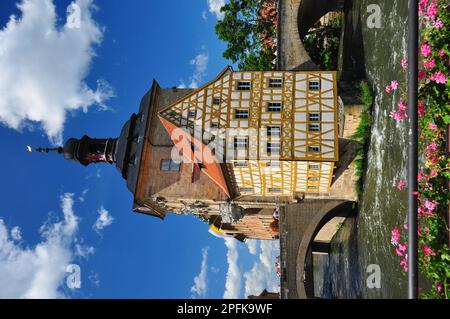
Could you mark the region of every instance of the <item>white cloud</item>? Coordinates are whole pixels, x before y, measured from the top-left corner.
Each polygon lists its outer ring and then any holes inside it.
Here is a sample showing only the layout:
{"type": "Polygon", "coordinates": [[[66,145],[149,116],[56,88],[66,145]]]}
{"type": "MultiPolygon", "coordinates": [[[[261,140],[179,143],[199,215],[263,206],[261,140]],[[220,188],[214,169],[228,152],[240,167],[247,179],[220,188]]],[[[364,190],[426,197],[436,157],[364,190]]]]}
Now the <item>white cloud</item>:
{"type": "Polygon", "coordinates": [[[72,262],[75,255],[72,249],[73,244],[78,227],[78,219],[73,210],[73,194],[67,193],[61,196],[61,206],[63,213],[63,220],[53,223],[47,222],[39,229],[43,240],[33,247],[23,247],[10,240],[8,234],[8,230],[3,220],[0,220],[0,298],[61,298],[66,297],[61,291],[62,284],[65,282],[66,270],[66,266],[72,262]]]}
{"type": "Polygon", "coordinates": [[[85,258],[87,259],[89,255],[94,254],[95,252],[95,248],[91,246],[88,246],[80,244],[76,243],[78,244],[75,244],[75,254],[80,257],[85,258]]]}
{"type": "Polygon", "coordinates": [[[58,22],[65,19],[56,15],[55,8],[52,0],[24,0],[17,5],[21,13],[20,17],[11,16],[6,26],[0,30],[0,91],[2,95],[0,102],[0,122],[8,127],[19,130],[39,123],[53,144],[61,144],[63,131],[67,113],[81,109],[86,113],[89,107],[95,104],[105,108],[104,102],[114,95],[111,87],[103,80],[97,80],[97,88],[93,89],[86,84],[85,80],[89,72],[90,65],[95,54],[94,47],[101,43],[103,31],[91,17],[91,13],[94,7],[91,0],[78,0],[74,2],[80,9],[80,19],[79,28],[72,28],[70,22],[58,27],[58,22]]]}
{"type": "Polygon", "coordinates": [[[205,298],[207,290],[207,274],[208,266],[207,268],[208,247],[206,247],[202,249],[202,257],[201,268],[200,272],[194,279],[194,286],[191,287],[192,298],[205,298]]]}
{"type": "Polygon", "coordinates": [[[245,286],[245,296],[254,295],[258,295],[265,289],[272,292],[279,292],[279,279],[275,273],[275,264],[276,258],[279,254],[279,242],[275,241],[261,240],[260,247],[261,251],[259,257],[259,261],[254,263],[252,269],[244,274],[245,286]]]}
{"type": "Polygon", "coordinates": [[[78,199],[82,204],[85,200],[85,197],[86,195],[89,191],[89,189],[85,189],[81,192],[83,193],[78,197],[78,199]]]}
{"type": "Polygon", "coordinates": [[[224,15],[220,10],[225,4],[225,0],[207,0],[209,12],[213,14],[218,18],[216,19],[223,19],[224,15]]]}
{"type": "Polygon", "coordinates": [[[199,84],[203,82],[206,74],[208,63],[209,57],[207,53],[200,53],[202,54],[198,54],[195,58],[190,61],[190,64],[194,66],[195,68],[193,74],[191,78],[191,82],[189,86],[191,88],[198,88],[199,84]]]}
{"type": "Polygon", "coordinates": [[[94,286],[99,287],[100,285],[100,283],[99,274],[94,272],[91,272],[91,273],[88,277],[89,280],[94,286]]]}
{"type": "Polygon", "coordinates": [[[205,20],[206,22],[207,18],[207,11],[202,11],[201,15],[203,20],[205,20]]]}
{"type": "Polygon", "coordinates": [[[241,273],[237,263],[239,255],[237,248],[237,240],[233,238],[225,238],[225,244],[228,249],[227,255],[228,269],[226,277],[225,290],[223,298],[226,299],[237,299],[240,297],[241,281],[241,273]]]}
{"type": "Polygon", "coordinates": [[[254,239],[246,239],[245,242],[249,251],[250,254],[255,255],[257,251],[258,241],[254,239]]]}
{"type": "Polygon", "coordinates": [[[11,230],[11,238],[16,241],[20,241],[22,239],[22,235],[21,230],[19,226],[14,226],[11,230]]]}
{"type": "Polygon", "coordinates": [[[98,210],[98,213],[99,215],[96,221],[93,226],[93,229],[98,233],[106,227],[111,225],[114,219],[109,213],[102,205],[98,210]]]}

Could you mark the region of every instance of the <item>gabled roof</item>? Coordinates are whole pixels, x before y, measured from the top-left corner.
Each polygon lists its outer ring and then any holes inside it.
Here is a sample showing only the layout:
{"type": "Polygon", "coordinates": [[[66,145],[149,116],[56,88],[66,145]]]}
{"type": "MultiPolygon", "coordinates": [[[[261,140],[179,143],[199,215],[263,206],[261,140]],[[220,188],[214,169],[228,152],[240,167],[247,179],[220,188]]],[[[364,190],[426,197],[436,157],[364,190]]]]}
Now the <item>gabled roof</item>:
{"type": "Polygon", "coordinates": [[[160,121],[161,121],[184,160],[189,163],[201,163],[202,167],[201,172],[205,173],[211,180],[215,182],[226,195],[231,198],[224,175],[223,174],[220,164],[210,148],[194,137],[186,130],[182,128],[179,128],[171,122],[160,115],[159,116],[160,121]]]}

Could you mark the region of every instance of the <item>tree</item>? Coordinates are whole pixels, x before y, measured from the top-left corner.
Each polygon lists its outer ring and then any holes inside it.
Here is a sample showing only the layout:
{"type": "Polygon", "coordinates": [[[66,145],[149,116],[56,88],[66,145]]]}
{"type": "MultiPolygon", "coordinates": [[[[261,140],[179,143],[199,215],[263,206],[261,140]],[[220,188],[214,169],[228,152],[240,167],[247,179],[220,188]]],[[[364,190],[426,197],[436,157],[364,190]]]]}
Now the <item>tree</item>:
{"type": "Polygon", "coordinates": [[[223,54],[224,57],[237,64],[241,70],[263,70],[272,69],[272,60],[274,59],[273,48],[263,44],[262,37],[266,39],[274,36],[275,32],[275,26],[270,19],[273,15],[261,17],[262,8],[274,1],[250,0],[230,0],[221,10],[224,14],[224,18],[217,23],[215,27],[216,33],[220,39],[227,42],[227,48],[223,54]]]}

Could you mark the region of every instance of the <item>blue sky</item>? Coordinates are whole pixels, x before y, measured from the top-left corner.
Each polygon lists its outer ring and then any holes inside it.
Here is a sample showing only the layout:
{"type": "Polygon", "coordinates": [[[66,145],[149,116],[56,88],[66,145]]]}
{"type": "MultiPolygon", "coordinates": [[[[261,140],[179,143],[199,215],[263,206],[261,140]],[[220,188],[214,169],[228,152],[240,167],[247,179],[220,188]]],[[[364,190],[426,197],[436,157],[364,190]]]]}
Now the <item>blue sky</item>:
{"type": "Polygon", "coordinates": [[[1,184],[0,235],[0,297],[127,298],[204,298],[242,297],[278,286],[273,264],[277,255],[277,242],[253,242],[246,244],[215,238],[208,233],[208,226],[194,217],[170,215],[164,221],[131,212],[132,198],[115,166],[91,165],[86,168],[64,160],[54,153],[48,155],[25,152],[25,145],[46,146],[86,134],[92,137],[116,137],[131,113],[137,111],[140,100],[155,78],[163,87],[200,85],[212,78],[230,62],[221,57],[225,46],[214,34],[214,26],[220,15],[217,10],[222,0],[162,1],[77,0],[76,4],[81,8],[81,28],[68,28],[66,10],[72,1],[31,0],[23,1],[9,1],[0,2],[0,120],[1,164],[3,171],[1,184]],[[81,272],[81,288],[69,289],[66,284],[68,263],[79,265],[81,272]]]}

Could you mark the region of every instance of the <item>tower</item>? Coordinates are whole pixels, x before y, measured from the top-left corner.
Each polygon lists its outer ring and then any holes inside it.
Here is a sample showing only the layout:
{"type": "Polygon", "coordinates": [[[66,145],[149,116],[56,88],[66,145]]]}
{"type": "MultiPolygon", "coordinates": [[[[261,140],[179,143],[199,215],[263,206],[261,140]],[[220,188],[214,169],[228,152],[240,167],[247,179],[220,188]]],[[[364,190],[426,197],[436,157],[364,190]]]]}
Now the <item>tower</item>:
{"type": "Polygon", "coordinates": [[[334,164],[338,159],[336,72],[305,71],[234,71],[227,66],[215,79],[197,89],[161,88],[155,80],[150,89],[142,98],[138,113],[133,113],[123,127],[118,138],[100,139],[84,136],[80,139],[69,139],[64,146],[56,149],[39,149],[43,151],[55,151],[63,154],[64,158],[86,166],[92,163],[108,163],[116,166],[133,195],[133,211],[150,215],[163,219],[168,212],[179,214],[193,214],[218,229],[221,234],[243,240],[247,238],[272,239],[278,236],[278,224],[272,213],[277,207],[300,200],[309,194],[326,193],[329,189],[333,175],[334,164]]]}

